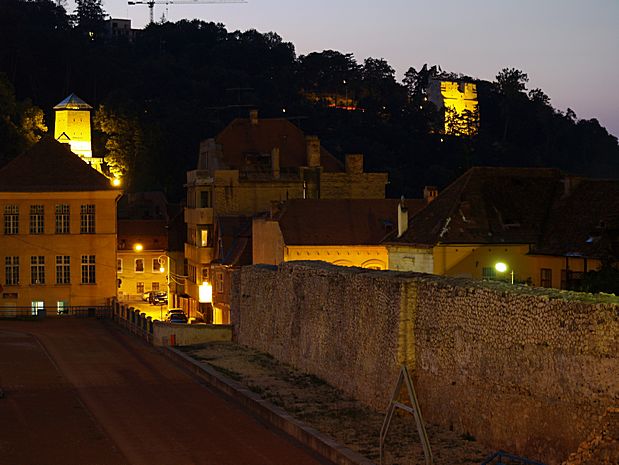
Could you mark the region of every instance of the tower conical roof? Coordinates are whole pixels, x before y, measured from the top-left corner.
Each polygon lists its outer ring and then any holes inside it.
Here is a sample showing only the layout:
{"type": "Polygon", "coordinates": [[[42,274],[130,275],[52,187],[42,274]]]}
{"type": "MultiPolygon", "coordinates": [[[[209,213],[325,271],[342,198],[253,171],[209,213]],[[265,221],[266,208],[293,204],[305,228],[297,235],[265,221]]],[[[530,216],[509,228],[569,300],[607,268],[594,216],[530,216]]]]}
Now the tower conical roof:
{"type": "Polygon", "coordinates": [[[66,109],[77,110],[89,110],[93,108],[83,100],[73,93],[72,93],[62,101],[55,106],[54,105],[54,110],[66,109]]]}

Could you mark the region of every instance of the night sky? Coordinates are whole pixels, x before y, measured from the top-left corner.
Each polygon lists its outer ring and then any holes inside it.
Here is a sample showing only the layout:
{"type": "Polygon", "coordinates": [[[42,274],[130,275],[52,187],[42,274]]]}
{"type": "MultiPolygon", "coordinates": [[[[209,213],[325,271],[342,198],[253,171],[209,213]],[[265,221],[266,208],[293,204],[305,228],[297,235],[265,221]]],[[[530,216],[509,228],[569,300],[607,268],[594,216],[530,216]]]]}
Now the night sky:
{"type": "MultiPolygon", "coordinates": [[[[441,2],[410,0],[248,0],[248,4],[206,5],[155,5],[155,19],[159,20],[164,12],[169,21],[192,18],[224,23],[229,31],[254,28],[261,32],[273,31],[294,44],[298,55],[329,49],[353,53],[360,64],[368,56],[385,59],[396,69],[398,81],[410,66],[419,69],[424,63],[440,65],[443,70],[462,73],[480,79],[493,80],[499,70],[507,66],[520,69],[529,75],[528,89],[539,87],[548,94],[554,107],[564,111],[569,107],[574,110],[579,118],[597,118],[614,136],[619,134],[619,0],[520,0],[516,2],[504,0],[445,0],[441,2]]],[[[103,0],[104,10],[113,17],[133,19],[133,27],[142,28],[148,21],[147,5],[128,6],[126,0],[103,0]]],[[[67,8],[72,11],[74,3],[70,0],[67,8]]]]}

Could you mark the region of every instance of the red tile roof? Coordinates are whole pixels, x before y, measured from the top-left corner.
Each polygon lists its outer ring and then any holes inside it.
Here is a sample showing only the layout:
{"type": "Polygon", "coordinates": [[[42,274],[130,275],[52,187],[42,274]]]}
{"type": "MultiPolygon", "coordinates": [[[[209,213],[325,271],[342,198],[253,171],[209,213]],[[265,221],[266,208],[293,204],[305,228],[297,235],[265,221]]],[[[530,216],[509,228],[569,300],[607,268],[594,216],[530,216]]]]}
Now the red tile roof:
{"type": "Polygon", "coordinates": [[[15,158],[0,169],[0,192],[47,192],[116,190],[111,185],[109,179],[91,167],[72,152],[66,144],[62,144],[49,137],[45,137],[24,153],[15,158]]]}
{"type": "MultiPolygon", "coordinates": [[[[280,165],[281,169],[290,168],[295,168],[307,165],[305,134],[296,126],[284,118],[258,119],[256,124],[252,124],[249,118],[236,118],[215,138],[216,143],[222,145],[224,162],[232,169],[238,169],[242,167],[245,154],[252,153],[270,154],[273,148],[278,147],[280,151],[280,165]]],[[[343,172],[344,168],[341,162],[321,146],[321,164],[325,172],[343,172]]]]}
{"type": "MultiPolygon", "coordinates": [[[[344,199],[326,200],[300,199],[287,201],[278,217],[279,223],[286,245],[378,245],[387,234],[397,227],[397,215],[399,199],[344,199]]],[[[409,214],[413,214],[425,206],[425,201],[415,199],[405,201],[409,214]]]]}

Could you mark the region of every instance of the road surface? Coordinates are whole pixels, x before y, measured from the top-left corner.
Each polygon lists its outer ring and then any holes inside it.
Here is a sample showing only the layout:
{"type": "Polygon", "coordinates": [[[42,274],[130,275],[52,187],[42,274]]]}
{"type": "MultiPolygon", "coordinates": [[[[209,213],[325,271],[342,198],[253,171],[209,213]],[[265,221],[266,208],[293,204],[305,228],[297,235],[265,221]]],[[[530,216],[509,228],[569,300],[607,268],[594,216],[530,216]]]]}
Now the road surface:
{"type": "Polygon", "coordinates": [[[4,392],[4,398],[0,398],[0,465],[277,465],[316,465],[325,464],[309,452],[244,412],[239,407],[213,392],[151,347],[118,329],[113,323],[90,319],[48,318],[42,321],[0,321],[0,387],[4,392]]]}

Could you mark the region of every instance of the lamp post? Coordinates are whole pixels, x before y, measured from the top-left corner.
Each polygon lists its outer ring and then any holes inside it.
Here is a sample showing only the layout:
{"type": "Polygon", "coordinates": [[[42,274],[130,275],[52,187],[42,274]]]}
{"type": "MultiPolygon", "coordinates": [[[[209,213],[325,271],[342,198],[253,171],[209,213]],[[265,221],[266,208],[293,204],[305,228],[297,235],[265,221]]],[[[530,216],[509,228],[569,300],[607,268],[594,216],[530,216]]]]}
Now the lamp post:
{"type": "MultiPolygon", "coordinates": [[[[166,301],[169,308],[170,290],[170,260],[169,256],[165,255],[160,255],[157,259],[160,266],[159,270],[161,274],[167,271],[166,276],[166,301]]],[[[160,309],[160,318],[162,321],[162,310],[163,306],[161,304],[160,309]]]]}
{"type": "MultiPolygon", "coordinates": [[[[496,272],[497,271],[501,273],[505,273],[508,269],[508,267],[506,263],[502,262],[497,262],[495,265],[496,272]]],[[[512,268],[510,272],[511,278],[511,283],[513,286],[514,282],[514,272],[512,268]]]]}

